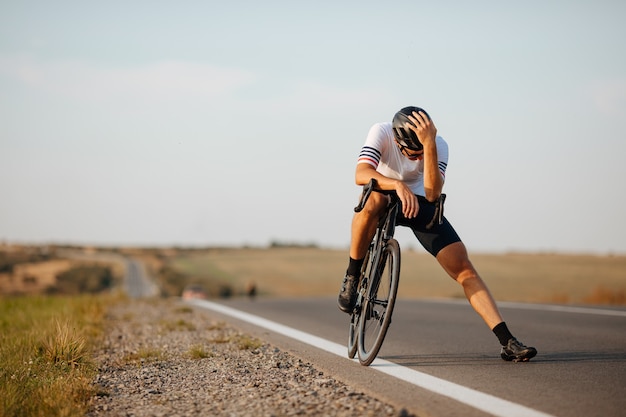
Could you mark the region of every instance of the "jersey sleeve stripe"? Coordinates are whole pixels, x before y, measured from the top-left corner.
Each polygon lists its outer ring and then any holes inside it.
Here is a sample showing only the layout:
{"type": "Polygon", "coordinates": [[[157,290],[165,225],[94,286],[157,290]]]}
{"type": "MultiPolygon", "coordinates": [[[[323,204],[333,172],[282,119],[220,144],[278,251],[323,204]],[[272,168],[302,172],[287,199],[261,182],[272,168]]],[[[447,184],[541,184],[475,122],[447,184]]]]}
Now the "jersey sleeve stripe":
{"type": "Polygon", "coordinates": [[[358,162],[356,163],[367,163],[371,165],[376,168],[380,161],[381,153],[377,149],[368,146],[364,146],[361,151],[359,155],[358,162]]]}
{"type": "Polygon", "coordinates": [[[442,175],[445,177],[445,173],[447,168],[447,163],[443,162],[444,161],[439,161],[438,164],[438,166],[442,175]]]}
{"type": "Polygon", "coordinates": [[[371,158],[365,157],[360,157],[357,162],[357,164],[363,163],[367,163],[371,165],[375,168],[377,168],[379,162],[371,158]]]}
{"type": "Polygon", "coordinates": [[[380,161],[381,153],[376,149],[368,146],[364,146],[361,151],[359,155],[359,158],[364,157],[368,157],[373,159],[377,161],[378,162],[380,161]]]}

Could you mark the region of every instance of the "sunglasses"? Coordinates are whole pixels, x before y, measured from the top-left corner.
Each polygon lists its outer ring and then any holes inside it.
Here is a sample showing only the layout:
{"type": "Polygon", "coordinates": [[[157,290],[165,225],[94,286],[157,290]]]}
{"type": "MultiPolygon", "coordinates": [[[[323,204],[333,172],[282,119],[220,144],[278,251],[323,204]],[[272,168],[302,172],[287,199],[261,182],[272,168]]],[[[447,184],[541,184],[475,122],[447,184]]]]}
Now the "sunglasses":
{"type": "Polygon", "coordinates": [[[412,149],[398,142],[396,142],[400,148],[401,152],[405,154],[406,156],[410,158],[414,158],[419,157],[423,155],[423,150],[418,150],[412,149]],[[412,151],[413,153],[409,152],[412,151]]]}

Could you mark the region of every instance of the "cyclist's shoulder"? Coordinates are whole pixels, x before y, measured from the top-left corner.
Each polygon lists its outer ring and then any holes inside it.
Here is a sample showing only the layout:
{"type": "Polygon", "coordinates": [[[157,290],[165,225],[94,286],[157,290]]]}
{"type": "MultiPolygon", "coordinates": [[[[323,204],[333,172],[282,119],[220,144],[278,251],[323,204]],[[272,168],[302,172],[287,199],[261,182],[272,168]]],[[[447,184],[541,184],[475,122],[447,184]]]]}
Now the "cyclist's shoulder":
{"type": "Polygon", "coordinates": [[[372,125],[368,133],[366,142],[372,146],[379,148],[387,146],[387,143],[393,140],[393,132],[392,128],[391,123],[387,122],[379,122],[372,125]]]}
{"type": "Polygon", "coordinates": [[[382,135],[392,135],[393,133],[392,126],[391,122],[377,122],[372,125],[370,129],[370,134],[374,133],[382,135]]]}

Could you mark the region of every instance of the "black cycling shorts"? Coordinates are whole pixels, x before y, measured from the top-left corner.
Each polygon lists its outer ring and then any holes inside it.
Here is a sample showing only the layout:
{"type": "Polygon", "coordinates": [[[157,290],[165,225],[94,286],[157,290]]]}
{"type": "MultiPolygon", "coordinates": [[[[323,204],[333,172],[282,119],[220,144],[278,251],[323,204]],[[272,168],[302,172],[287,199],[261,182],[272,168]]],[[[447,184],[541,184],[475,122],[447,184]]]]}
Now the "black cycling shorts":
{"type": "Polygon", "coordinates": [[[408,220],[402,213],[402,210],[399,211],[396,221],[397,225],[405,226],[411,228],[414,234],[425,249],[431,254],[436,257],[440,250],[453,243],[462,241],[450,223],[444,215],[442,225],[435,221],[430,229],[425,228],[432,220],[435,213],[435,203],[431,203],[424,197],[418,195],[419,209],[417,217],[408,220]]]}

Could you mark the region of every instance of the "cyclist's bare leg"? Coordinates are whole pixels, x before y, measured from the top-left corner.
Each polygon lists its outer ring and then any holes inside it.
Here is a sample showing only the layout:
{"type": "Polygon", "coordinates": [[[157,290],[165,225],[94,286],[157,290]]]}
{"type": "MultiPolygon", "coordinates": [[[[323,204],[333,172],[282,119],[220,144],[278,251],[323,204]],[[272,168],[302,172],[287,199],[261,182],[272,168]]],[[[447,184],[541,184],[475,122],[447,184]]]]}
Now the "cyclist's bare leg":
{"type": "Polygon", "coordinates": [[[379,218],[383,213],[389,201],[389,196],[376,192],[372,192],[367,201],[363,210],[354,215],[352,223],[350,253],[350,257],[354,259],[363,259],[365,256],[370,243],[376,231],[379,218]]]}
{"type": "Polygon", "coordinates": [[[357,301],[357,293],[360,276],[360,271],[370,243],[376,231],[379,217],[383,212],[388,202],[388,196],[373,191],[370,195],[363,209],[359,212],[355,213],[352,224],[352,235],[350,251],[350,259],[347,270],[342,283],[338,298],[338,304],[341,311],[351,314],[357,301]]]}
{"type": "Polygon", "coordinates": [[[468,300],[474,309],[491,329],[503,321],[494,299],[486,285],[470,261],[468,255],[465,245],[461,242],[456,242],[445,247],[438,253],[436,258],[446,272],[462,286],[468,300]]]}

